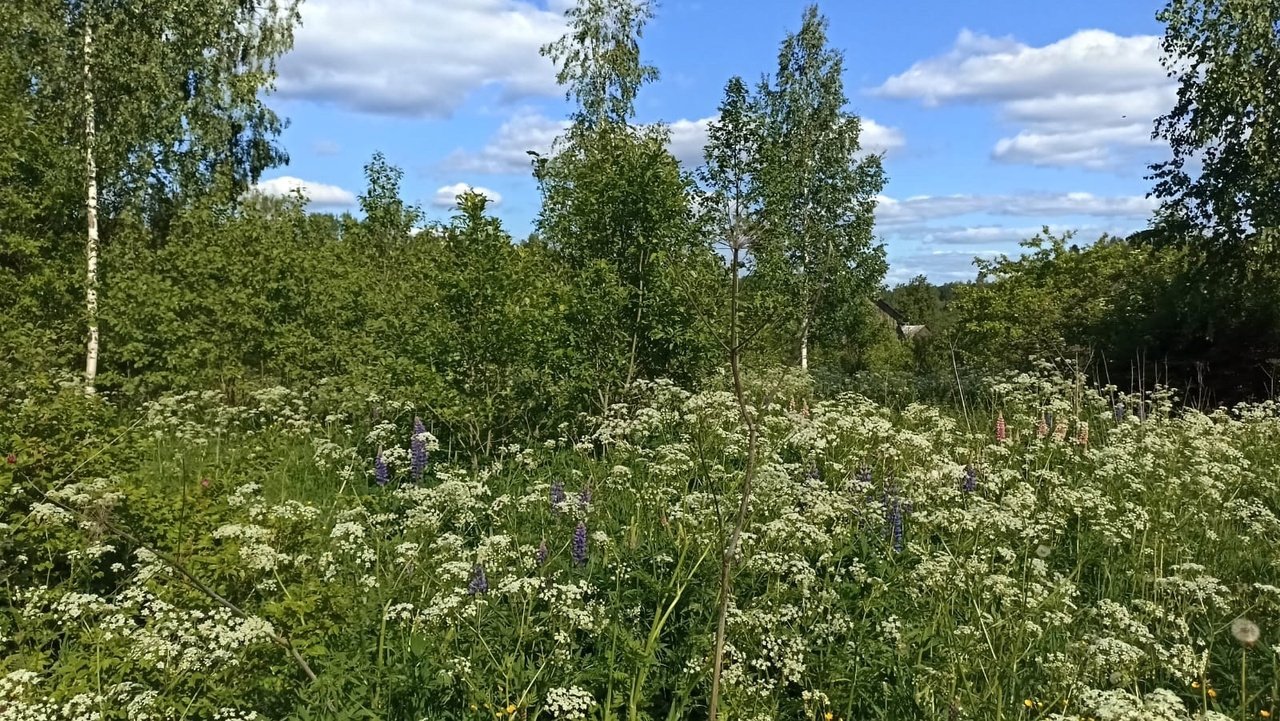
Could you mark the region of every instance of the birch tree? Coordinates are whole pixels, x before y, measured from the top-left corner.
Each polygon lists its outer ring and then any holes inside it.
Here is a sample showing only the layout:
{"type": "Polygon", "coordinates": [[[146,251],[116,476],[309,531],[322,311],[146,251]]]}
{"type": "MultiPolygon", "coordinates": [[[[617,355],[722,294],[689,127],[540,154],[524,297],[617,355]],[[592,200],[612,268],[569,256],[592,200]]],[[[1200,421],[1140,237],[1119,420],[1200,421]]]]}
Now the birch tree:
{"type": "Polygon", "coordinates": [[[1162,43],[1164,65],[1180,86],[1175,106],[1156,121],[1154,138],[1169,142],[1173,158],[1150,166],[1156,183],[1152,194],[1162,201],[1160,216],[1173,240],[1208,252],[1223,272],[1246,272],[1249,267],[1268,269],[1280,255],[1280,97],[1280,0],[1171,0],[1157,17],[1167,25],[1162,43]]]}
{"type": "Polygon", "coordinates": [[[754,252],[760,284],[779,296],[789,308],[800,367],[808,369],[811,345],[820,337],[837,337],[858,303],[876,288],[886,269],[883,249],[872,240],[875,199],[886,184],[880,156],[862,153],[860,118],[848,112],[842,77],[844,66],[842,53],[827,46],[826,21],[812,5],[805,12],[800,30],[787,36],[779,48],[777,76],[760,84],[758,93],[763,113],[758,176],[761,196],[761,228],[754,252]]]}
{"type": "Polygon", "coordinates": [[[159,232],[177,207],[192,198],[218,193],[233,199],[253,184],[264,170],[288,160],[274,142],[285,123],[264,105],[260,94],[273,88],[277,58],[291,47],[299,0],[154,0],[124,3],[107,0],[28,0],[6,10],[2,39],[16,52],[8,59],[21,68],[23,82],[4,90],[30,109],[25,132],[60,137],[68,153],[78,154],[84,213],[80,220],[85,250],[85,389],[94,392],[100,354],[98,297],[102,284],[98,265],[104,235],[122,214],[130,211],[159,232]]]}

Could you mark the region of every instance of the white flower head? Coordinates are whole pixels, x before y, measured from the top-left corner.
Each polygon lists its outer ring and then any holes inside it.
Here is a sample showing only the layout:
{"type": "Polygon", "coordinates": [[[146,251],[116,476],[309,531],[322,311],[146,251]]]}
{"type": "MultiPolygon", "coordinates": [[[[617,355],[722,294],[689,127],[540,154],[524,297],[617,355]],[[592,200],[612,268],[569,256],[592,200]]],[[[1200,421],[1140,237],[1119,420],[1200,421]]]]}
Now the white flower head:
{"type": "Polygon", "coordinates": [[[1234,620],[1231,625],[1231,632],[1234,637],[1243,644],[1247,646],[1252,646],[1260,639],[1260,630],[1256,623],[1244,617],[1241,617],[1234,620]]]}

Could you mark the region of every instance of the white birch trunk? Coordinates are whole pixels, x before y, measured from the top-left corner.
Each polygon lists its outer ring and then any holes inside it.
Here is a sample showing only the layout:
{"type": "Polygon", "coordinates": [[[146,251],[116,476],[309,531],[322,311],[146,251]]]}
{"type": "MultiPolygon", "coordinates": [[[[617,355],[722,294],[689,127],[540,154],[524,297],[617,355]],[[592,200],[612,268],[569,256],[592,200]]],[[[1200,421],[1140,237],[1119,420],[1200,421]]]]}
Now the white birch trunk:
{"type": "Polygon", "coordinates": [[[809,331],[809,319],[806,315],[802,320],[801,328],[800,351],[800,366],[802,370],[808,370],[809,331]]]}
{"type": "Polygon", "coordinates": [[[92,82],[92,55],[93,39],[92,30],[86,17],[84,35],[85,133],[87,195],[86,200],[87,231],[86,248],[86,306],[88,326],[88,335],[85,370],[85,389],[87,394],[94,394],[99,352],[98,298],[98,262],[99,244],[98,221],[98,188],[96,176],[95,146],[96,142],[95,106],[92,82]]]}

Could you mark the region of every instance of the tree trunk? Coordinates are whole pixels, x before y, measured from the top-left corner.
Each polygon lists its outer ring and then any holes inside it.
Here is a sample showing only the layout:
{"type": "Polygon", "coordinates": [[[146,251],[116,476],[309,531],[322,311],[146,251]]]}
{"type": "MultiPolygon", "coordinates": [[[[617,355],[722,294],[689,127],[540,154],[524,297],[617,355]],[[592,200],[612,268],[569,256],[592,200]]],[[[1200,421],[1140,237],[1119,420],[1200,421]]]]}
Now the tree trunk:
{"type": "Polygon", "coordinates": [[[92,82],[92,53],[93,37],[91,27],[86,17],[84,33],[85,133],[87,195],[86,200],[87,231],[86,248],[86,305],[88,332],[85,372],[85,389],[88,394],[95,393],[99,348],[98,305],[98,260],[99,244],[98,221],[98,189],[96,175],[95,147],[96,141],[95,106],[92,82]]]}
{"type": "Polygon", "coordinates": [[[809,318],[807,314],[802,320],[801,325],[800,352],[800,366],[802,370],[808,370],[809,333],[809,318]]]}

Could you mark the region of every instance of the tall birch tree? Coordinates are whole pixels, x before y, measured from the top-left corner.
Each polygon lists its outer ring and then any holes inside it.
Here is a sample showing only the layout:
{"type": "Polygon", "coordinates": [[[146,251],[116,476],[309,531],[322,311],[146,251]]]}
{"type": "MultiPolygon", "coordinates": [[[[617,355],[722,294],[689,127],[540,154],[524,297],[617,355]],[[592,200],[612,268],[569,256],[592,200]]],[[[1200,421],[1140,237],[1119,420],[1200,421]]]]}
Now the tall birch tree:
{"type": "Polygon", "coordinates": [[[274,140],[286,124],[262,102],[262,93],[273,89],[277,58],[291,47],[299,0],[148,0],[126,3],[109,0],[23,0],[6,9],[0,37],[14,52],[4,60],[14,63],[19,81],[2,90],[30,110],[21,133],[60,138],[66,150],[57,163],[64,171],[45,173],[40,182],[68,182],[73,155],[78,155],[83,214],[80,219],[85,251],[85,389],[94,392],[100,355],[98,305],[100,248],[114,221],[127,211],[159,230],[186,199],[218,193],[232,200],[251,186],[265,169],[288,160],[274,140]]]}
{"type": "Polygon", "coordinates": [[[873,241],[875,199],[886,183],[881,157],[862,152],[860,118],[848,111],[843,82],[844,61],[842,53],[827,46],[827,22],[814,5],[806,9],[800,31],[788,35],[781,45],[776,76],[761,83],[758,91],[762,121],[758,177],[761,199],[761,226],[754,248],[759,285],[780,296],[788,310],[800,367],[808,369],[811,346],[817,339],[841,337],[860,300],[874,291],[887,269],[882,248],[873,241]]]}

